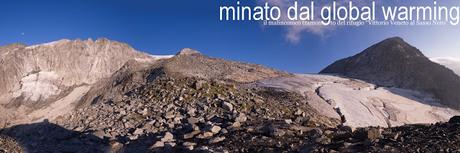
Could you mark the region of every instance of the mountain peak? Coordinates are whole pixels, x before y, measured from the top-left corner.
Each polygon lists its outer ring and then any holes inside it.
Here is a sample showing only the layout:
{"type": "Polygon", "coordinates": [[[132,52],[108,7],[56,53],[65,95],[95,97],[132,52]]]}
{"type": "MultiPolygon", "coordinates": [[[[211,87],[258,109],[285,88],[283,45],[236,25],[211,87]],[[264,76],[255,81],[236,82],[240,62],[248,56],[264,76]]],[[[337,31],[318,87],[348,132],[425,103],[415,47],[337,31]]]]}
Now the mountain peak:
{"type": "Polygon", "coordinates": [[[457,92],[460,92],[460,78],[450,70],[438,64],[433,62],[423,55],[423,53],[416,48],[407,43],[402,38],[396,37],[386,39],[366,49],[360,53],[348,58],[342,59],[335,62],[324,69],[319,73],[333,73],[366,81],[383,86],[397,87],[416,90],[432,93],[445,104],[456,108],[460,108],[460,104],[455,101],[460,97],[457,92]]]}
{"type": "Polygon", "coordinates": [[[399,37],[390,37],[392,38],[388,38],[382,41],[381,41],[375,45],[393,46],[398,46],[398,45],[406,47],[408,46],[412,46],[410,44],[406,42],[403,38],[399,37]]]}
{"type": "Polygon", "coordinates": [[[403,39],[403,38],[396,36],[395,37],[391,37],[384,40],[382,41],[388,41],[400,43],[406,43],[403,39]]]}
{"type": "Polygon", "coordinates": [[[176,54],[177,55],[200,55],[202,54],[198,51],[190,48],[185,48],[183,49],[176,54]]]}
{"type": "Polygon", "coordinates": [[[153,58],[148,55],[138,51],[126,44],[106,39],[99,39],[95,41],[78,39],[74,40],[64,39],[25,47],[20,45],[12,46],[0,47],[0,60],[3,64],[0,68],[0,74],[4,74],[0,80],[0,95],[9,94],[10,98],[19,101],[41,102],[58,97],[65,92],[63,91],[76,86],[91,84],[95,83],[101,79],[109,77],[129,60],[149,60],[153,58]]]}
{"type": "Polygon", "coordinates": [[[416,58],[419,58],[428,59],[420,50],[414,47],[405,41],[400,37],[391,37],[373,45],[362,52],[354,56],[357,57],[369,57],[373,59],[385,59],[393,61],[396,60],[408,60],[416,58]]]}

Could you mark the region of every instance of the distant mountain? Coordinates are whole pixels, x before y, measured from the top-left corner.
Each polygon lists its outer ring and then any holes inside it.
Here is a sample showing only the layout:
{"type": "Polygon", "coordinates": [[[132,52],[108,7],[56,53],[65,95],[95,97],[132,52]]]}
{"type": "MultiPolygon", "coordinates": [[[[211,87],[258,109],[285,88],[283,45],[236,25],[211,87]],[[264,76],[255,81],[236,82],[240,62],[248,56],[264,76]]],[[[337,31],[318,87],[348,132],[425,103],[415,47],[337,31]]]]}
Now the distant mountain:
{"type": "Polygon", "coordinates": [[[449,68],[455,72],[456,74],[460,76],[460,61],[459,59],[444,57],[441,57],[437,58],[429,58],[433,61],[440,64],[445,66],[449,68]]]}
{"type": "Polygon", "coordinates": [[[433,62],[423,55],[421,51],[407,43],[402,39],[398,37],[394,37],[382,41],[368,48],[356,55],[343,59],[337,61],[325,68],[319,73],[332,73],[367,81],[382,86],[391,86],[422,91],[430,93],[439,99],[444,104],[456,108],[460,108],[460,77],[451,70],[439,64],[433,62]]]}

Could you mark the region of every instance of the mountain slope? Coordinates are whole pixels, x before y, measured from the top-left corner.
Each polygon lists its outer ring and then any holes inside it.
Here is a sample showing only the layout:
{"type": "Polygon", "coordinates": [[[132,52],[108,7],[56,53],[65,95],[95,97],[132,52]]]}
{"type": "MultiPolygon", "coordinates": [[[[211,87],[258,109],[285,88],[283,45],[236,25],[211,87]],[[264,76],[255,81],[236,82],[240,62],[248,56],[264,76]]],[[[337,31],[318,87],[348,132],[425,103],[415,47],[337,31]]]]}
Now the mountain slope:
{"type": "Polygon", "coordinates": [[[456,108],[460,108],[460,94],[460,77],[451,70],[439,64],[432,62],[426,57],[416,48],[410,45],[400,38],[395,37],[387,39],[368,48],[356,55],[343,59],[337,61],[327,67],[320,72],[324,74],[328,73],[332,73],[363,80],[382,86],[391,86],[427,92],[433,94],[436,98],[440,99],[443,104],[456,108]]]}

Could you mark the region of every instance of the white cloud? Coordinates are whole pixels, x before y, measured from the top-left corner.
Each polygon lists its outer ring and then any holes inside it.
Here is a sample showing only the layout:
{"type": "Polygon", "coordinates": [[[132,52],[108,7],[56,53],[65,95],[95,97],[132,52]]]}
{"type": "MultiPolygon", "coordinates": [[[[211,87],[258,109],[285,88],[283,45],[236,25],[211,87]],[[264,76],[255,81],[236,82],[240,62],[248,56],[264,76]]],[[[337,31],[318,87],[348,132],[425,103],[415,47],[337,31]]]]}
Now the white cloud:
{"type": "Polygon", "coordinates": [[[430,60],[434,61],[435,62],[445,66],[452,70],[458,75],[460,76],[460,59],[449,57],[438,57],[436,58],[431,58],[430,60]]]}
{"type": "MultiPolygon", "coordinates": [[[[285,27],[286,31],[285,37],[288,42],[294,43],[298,43],[301,39],[303,34],[307,33],[315,35],[323,38],[327,36],[329,32],[334,31],[338,26],[327,26],[317,25],[313,26],[301,25],[290,25],[285,27]]],[[[267,0],[268,4],[272,6],[279,6],[282,10],[287,11],[288,7],[294,5],[294,0],[267,0]]],[[[321,8],[324,6],[332,5],[332,1],[315,1],[315,21],[320,21],[321,18],[320,13],[321,8]]],[[[361,6],[368,5],[370,1],[362,0],[354,0],[353,5],[357,6],[361,6]]],[[[337,6],[341,5],[348,6],[349,0],[336,0],[337,6]]],[[[298,1],[298,7],[303,6],[310,6],[310,1],[298,1]]],[[[288,21],[287,16],[282,16],[281,21],[288,21]]],[[[265,1],[260,1],[260,3],[265,3],[265,1]]]]}
{"type": "Polygon", "coordinates": [[[292,43],[298,43],[301,39],[302,34],[305,32],[313,34],[317,36],[324,37],[325,37],[327,32],[330,31],[334,30],[335,28],[331,26],[290,26],[288,27],[287,28],[287,32],[285,35],[286,40],[292,43]]]}

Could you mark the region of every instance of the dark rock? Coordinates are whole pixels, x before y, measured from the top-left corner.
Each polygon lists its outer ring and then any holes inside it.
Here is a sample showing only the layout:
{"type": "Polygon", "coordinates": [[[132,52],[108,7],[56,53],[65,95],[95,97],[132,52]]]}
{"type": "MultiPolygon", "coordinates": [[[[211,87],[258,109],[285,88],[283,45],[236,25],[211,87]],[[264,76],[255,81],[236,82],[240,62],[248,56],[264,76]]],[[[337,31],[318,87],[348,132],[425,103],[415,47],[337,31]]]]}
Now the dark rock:
{"type": "Polygon", "coordinates": [[[323,135],[323,131],[321,129],[317,128],[312,128],[314,129],[310,130],[309,135],[314,138],[317,138],[322,136],[323,135]]]}
{"type": "Polygon", "coordinates": [[[450,118],[449,123],[454,124],[460,124],[460,116],[452,116],[454,117],[450,118]]]}
{"type": "Polygon", "coordinates": [[[228,111],[232,111],[233,109],[233,105],[231,103],[227,102],[222,102],[222,108],[228,111]]]}

